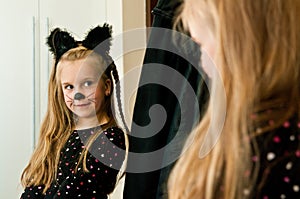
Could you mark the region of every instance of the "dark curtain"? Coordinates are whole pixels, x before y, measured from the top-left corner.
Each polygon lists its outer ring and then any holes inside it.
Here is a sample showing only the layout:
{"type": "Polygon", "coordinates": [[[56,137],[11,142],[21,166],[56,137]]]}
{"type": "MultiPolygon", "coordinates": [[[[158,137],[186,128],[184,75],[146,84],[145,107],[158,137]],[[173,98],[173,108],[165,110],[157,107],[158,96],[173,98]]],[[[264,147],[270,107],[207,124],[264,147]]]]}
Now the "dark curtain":
{"type": "MultiPolygon", "coordinates": [[[[146,51],[137,94],[133,117],[133,123],[139,126],[148,126],[151,122],[149,112],[150,108],[158,104],[163,107],[167,115],[163,127],[158,132],[153,135],[153,128],[143,128],[143,132],[137,126],[133,125],[129,137],[129,142],[130,152],[142,154],[159,150],[163,151],[152,158],[138,158],[132,155],[128,156],[128,168],[142,167],[149,168],[155,167],[159,163],[161,167],[152,171],[134,172],[130,171],[126,173],[124,191],[123,195],[124,199],[158,199],[167,198],[167,181],[170,171],[176,162],[169,162],[172,157],[176,157],[181,150],[185,140],[192,129],[199,121],[204,112],[208,94],[207,88],[201,75],[198,66],[192,65],[190,59],[194,63],[198,63],[200,52],[198,46],[193,43],[186,43],[174,40],[169,34],[165,34],[160,30],[151,30],[146,51]],[[169,148],[164,147],[179,135],[176,143],[169,148]],[[170,75],[170,70],[183,76],[185,80],[179,78],[175,75],[170,75]],[[189,88],[192,88],[195,98],[188,93],[189,88]],[[156,82],[167,82],[167,86],[154,83],[156,82]],[[145,135],[149,134],[149,137],[138,137],[141,133],[145,135]],[[184,58],[179,54],[185,54],[189,59],[184,58]],[[175,53],[168,50],[170,48],[175,49],[175,53]],[[161,46],[161,48],[154,48],[151,46],[161,46]],[[176,95],[172,89],[179,91],[176,95]]],[[[174,16],[177,7],[181,4],[181,0],[160,0],[152,12],[154,16],[153,27],[159,27],[168,29],[172,29],[174,16]]],[[[155,111],[150,116],[158,121],[163,120],[161,112],[155,111]]]]}

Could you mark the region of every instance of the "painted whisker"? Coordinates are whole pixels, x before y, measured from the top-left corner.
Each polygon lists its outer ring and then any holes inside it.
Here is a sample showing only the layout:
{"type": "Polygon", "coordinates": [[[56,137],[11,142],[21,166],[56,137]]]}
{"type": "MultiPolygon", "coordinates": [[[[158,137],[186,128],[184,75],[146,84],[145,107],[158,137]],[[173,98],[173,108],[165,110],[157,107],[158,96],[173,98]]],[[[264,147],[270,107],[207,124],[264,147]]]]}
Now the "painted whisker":
{"type": "Polygon", "coordinates": [[[94,92],[90,94],[85,97],[88,98],[96,93],[94,92]]]}
{"type": "Polygon", "coordinates": [[[74,99],[70,97],[67,95],[66,95],[70,100],[74,101],[74,99]]]}
{"type": "Polygon", "coordinates": [[[96,103],[96,100],[94,99],[88,99],[88,101],[95,103],[96,103]]]}

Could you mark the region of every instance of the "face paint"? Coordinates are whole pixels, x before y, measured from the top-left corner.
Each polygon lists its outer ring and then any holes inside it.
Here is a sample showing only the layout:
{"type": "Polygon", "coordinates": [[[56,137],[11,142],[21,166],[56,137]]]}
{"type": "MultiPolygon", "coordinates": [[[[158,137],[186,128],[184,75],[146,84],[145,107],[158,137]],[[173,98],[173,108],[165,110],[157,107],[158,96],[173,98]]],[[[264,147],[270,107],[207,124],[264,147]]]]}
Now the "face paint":
{"type": "Polygon", "coordinates": [[[74,96],[74,100],[80,100],[85,99],[85,96],[82,94],[78,92],[78,94],[77,92],[74,96]]]}
{"type": "Polygon", "coordinates": [[[93,120],[97,119],[97,115],[102,114],[103,109],[105,101],[105,94],[108,90],[104,80],[99,78],[99,71],[94,65],[89,62],[85,60],[78,60],[74,61],[64,61],[59,63],[59,67],[62,67],[61,72],[61,84],[63,92],[66,105],[77,117],[78,121],[82,121],[93,120]]]}

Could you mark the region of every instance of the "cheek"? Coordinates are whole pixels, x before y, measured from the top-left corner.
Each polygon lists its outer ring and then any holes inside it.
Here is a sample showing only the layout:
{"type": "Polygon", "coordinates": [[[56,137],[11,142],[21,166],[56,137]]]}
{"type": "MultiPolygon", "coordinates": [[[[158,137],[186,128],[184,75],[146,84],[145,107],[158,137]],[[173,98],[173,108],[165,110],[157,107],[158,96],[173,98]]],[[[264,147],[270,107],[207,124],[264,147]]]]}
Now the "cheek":
{"type": "Polygon", "coordinates": [[[69,97],[71,96],[70,93],[64,92],[63,93],[65,104],[68,106],[66,107],[70,107],[72,105],[72,101],[74,101],[69,97]]]}
{"type": "Polygon", "coordinates": [[[97,88],[95,89],[95,93],[94,95],[96,99],[97,104],[98,103],[102,103],[104,101],[105,95],[105,90],[104,85],[100,84],[99,84],[97,88]]]}

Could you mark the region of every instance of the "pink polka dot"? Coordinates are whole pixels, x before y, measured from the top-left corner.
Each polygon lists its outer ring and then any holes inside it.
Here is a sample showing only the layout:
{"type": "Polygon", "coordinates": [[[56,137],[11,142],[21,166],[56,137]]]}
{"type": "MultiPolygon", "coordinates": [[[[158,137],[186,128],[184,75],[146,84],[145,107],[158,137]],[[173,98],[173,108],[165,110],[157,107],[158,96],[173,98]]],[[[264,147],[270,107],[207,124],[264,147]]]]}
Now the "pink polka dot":
{"type": "Polygon", "coordinates": [[[289,183],[290,182],[290,178],[286,176],[286,178],[285,176],[283,180],[285,181],[283,182],[289,183]]]}
{"type": "Polygon", "coordinates": [[[279,136],[275,136],[273,139],[274,142],[276,143],[280,143],[281,141],[280,137],[279,136]]]}
{"type": "Polygon", "coordinates": [[[299,129],[300,127],[300,123],[299,121],[297,125],[298,127],[299,129]]]}
{"type": "Polygon", "coordinates": [[[287,120],[286,123],[285,121],[283,125],[286,129],[287,128],[291,125],[290,124],[287,120]]]}
{"type": "Polygon", "coordinates": [[[300,150],[297,150],[295,153],[295,154],[299,159],[300,155],[300,150]]]}
{"type": "Polygon", "coordinates": [[[253,162],[257,162],[258,160],[258,156],[253,156],[252,159],[253,162]]]}

